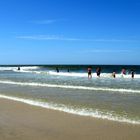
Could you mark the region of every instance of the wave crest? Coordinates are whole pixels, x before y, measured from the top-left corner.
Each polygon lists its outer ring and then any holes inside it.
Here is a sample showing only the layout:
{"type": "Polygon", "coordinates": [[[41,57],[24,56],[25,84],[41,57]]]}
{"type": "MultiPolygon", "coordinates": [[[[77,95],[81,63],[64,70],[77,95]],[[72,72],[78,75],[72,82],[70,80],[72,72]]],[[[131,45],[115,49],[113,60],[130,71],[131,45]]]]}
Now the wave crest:
{"type": "Polygon", "coordinates": [[[30,83],[22,82],[6,81],[0,81],[0,83],[7,84],[12,84],[24,86],[32,86],[45,87],[58,88],[73,89],[85,90],[98,91],[109,91],[113,92],[126,93],[140,93],[140,90],[127,89],[115,88],[99,87],[100,88],[96,87],[91,87],[81,86],[65,85],[57,85],[53,84],[37,83],[30,83]]]}

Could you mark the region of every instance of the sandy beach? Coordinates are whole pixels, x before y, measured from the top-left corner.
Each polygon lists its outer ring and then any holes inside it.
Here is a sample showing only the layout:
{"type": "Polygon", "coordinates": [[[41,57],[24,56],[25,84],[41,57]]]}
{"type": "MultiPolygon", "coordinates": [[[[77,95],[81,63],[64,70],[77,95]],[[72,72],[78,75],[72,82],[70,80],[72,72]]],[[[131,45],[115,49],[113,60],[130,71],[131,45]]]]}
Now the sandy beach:
{"type": "Polygon", "coordinates": [[[140,134],[140,125],[135,125],[123,123],[114,122],[110,121],[97,119],[89,117],[84,117],[70,114],[62,112],[56,111],[29,105],[23,103],[12,101],[13,100],[0,99],[0,140],[55,140],[94,140],[139,140],[140,134]]]}

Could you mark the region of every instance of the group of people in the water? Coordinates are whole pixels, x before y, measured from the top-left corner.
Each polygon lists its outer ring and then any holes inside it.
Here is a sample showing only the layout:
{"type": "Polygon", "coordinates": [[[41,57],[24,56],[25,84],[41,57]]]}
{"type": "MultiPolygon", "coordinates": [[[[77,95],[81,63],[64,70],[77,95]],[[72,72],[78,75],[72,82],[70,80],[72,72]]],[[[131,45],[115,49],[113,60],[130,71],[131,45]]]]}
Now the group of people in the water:
{"type": "MultiPolygon", "coordinates": [[[[92,78],[92,68],[90,67],[88,67],[88,77],[89,79],[92,78]]],[[[101,68],[99,66],[96,70],[96,73],[99,78],[101,73],[101,68]]]]}
{"type": "MultiPolygon", "coordinates": [[[[88,67],[87,72],[88,70],[88,78],[91,79],[92,77],[92,67],[88,67]]],[[[101,67],[99,67],[96,69],[96,73],[98,77],[100,77],[101,71],[101,67]]],[[[121,72],[123,78],[124,75],[126,75],[126,69],[123,68],[121,72]]],[[[113,70],[112,75],[113,78],[116,78],[116,74],[115,70],[113,70]]],[[[131,77],[134,78],[134,72],[135,74],[134,70],[131,70],[131,77]]],[[[58,74],[59,72],[59,70],[57,66],[56,71],[58,74]]],[[[67,71],[68,72],[70,72],[69,68],[67,71]]]]}
{"type": "MultiPolygon", "coordinates": [[[[92,67],[88,67],[87,72],[88,70],[88,78],[91,79],[92,77],[92,67]]],[[[101,67],[99,67],[96,69],[96,73],[98,77],[100,77],[101,71],[101,67]]],[[[124,75],[126,75],[126,69],[123,68],[121,72],[123,78],[124,75]]],[[[115,70],[113,70],[112,75],[113,78],[116,78],[116,74],[115,70]]],[[[135,73],[133,69],[131,71],[131,77],[134,78],[134,75],[135,73]]],[[[56,72],[59,73],[59,69],[60,68],[56,67],[56,72]]],[[[68,70],[67,68],[67,72],[70,72],[69,68],[68,70]]],[[[17,70],[20,70],[20,68],[19,66],[17,70]]]]}
{"type": "MultiPolygon", "coordinates": [[[[88,67],[88,77],[89,79],[92,78],[92,68],[90,67],[88,67]]],[[[96,73],[99,78],[101,73],[101,68],[99,66],[96,70],[96,73]]],[[[126,76],[126,69],[122,69],[122,72],[121,70],[122,78],[125,74],[126,76]]],[[[116,78],[116,74],[115,69],[112,73],[112,77],[115,78],[116,78]]],[[[135,74],[134,70],[131,70],[131,77],[134,78],[134,72],[135,74]]]]}
{"type": "MultiPolygon", "coordinates": [[[[87,72],[88,70],[88,78],[91,79],[92,77],[92,67],[88,67],[87,72]]],[[[96,73],[98,77],[100,77],[101,71],[101,67],[99,67],[96,69],[96,73]]],[[[123,78],[124,75],[126,75],[126,69],[122,69],[121,73],[123,78]]],[[[115,70],[113,70],[112,75],[113,78],[116,78],[116,74],[115,70]]],[[[135,74],[134,70],[131,70],[131,77],[134,78],[134,72],[135,74]]],[[[57,66],[56,71],[58,74],[59,72],[59,70],[57,66]]],[[[70,72],[69,68],[67,71],[70,72]]]]}

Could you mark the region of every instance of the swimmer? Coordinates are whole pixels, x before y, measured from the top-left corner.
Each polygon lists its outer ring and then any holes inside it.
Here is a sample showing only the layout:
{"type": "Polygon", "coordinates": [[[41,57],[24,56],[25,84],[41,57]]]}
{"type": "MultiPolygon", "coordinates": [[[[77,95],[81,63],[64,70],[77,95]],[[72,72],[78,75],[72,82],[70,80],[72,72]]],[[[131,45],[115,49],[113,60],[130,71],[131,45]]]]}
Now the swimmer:
{"type": "Polygon", "coordinates": [[[56,72],[59,73],[59,69],[57,68],[56,67],[56,72]]]}
{"type": "Polygon", "coordinates": [[[123,68],[121,73],[123,78],[124,75],[126,75],[126,70],[124,69],[123,68]]]}
{"type": "Polygon", "coordinates": [[[126,75],[126,70],[124,69],[122,69],[122,74],[125,75],[126,75]]]}
{"type": "Polygon", "coordinates": [[[134,70],[131,70],[131,77],[134,78],[134,70]]]}
{"type": "Polygon", "coordinates": [[[88,67],[88,77],[89,79],[92,78],[92,68],[90,67],[88,67]]]}
{"type": "Polygon", "coordinates": [[[115,79],[116,75],[116,73],[117,72],[113,71],[112,75],[115,79]]]}
{"type": "Polygon", "coordinates": [[[99,66],[96,70],[96,73],[98,77],[100,77],[101,69],[99,66]]]}

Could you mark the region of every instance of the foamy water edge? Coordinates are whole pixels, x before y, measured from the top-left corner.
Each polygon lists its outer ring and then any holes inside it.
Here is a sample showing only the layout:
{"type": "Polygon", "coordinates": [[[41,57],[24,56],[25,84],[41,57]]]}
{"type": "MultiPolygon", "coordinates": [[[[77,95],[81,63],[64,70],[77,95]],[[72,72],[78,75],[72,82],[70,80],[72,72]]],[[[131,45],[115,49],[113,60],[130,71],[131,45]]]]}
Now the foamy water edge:
{"type": "Polygon", "coordinates": [[[120,122],[132,124],[140,125],[140,120],[135,121],[135,120],[128,119],[123,117],[113,116],[112,114],[108,113],[105,114],[107,115],[103,115],[101,111],[96,110],[93,112],[89,112],[83,109],[77,109],[69,108],[64,105],[63,105],[60,107],[57,106],[57,104],[48,103],[44,102],[36,101],[29,99],[20,98],[16,97],[9,96],[0,94],[0,98],[16,101],[31,105],[40,107],[50,109],[64,112],[77,115],[84,116],[92,117],[101,119],[105,119],[107,120],[120,122]]]}
{"type": "Polygon", "coordinates": [[[97,91],[108,91],[122,93],[122,94],[127,93],[140,93],[140,90],[125,89],[117,88],[119,89],[114,88],[100,87],[102,88],[98,87],[100,88],[96,87],[91,87],[81,86],[65,85],[57,85],[53,84],[37,83],[32,83],[34,82],[30,83],[22,82],[6,81],[0,81],[0,83],[5,84],[10,84],[24,86],[29,86],[44,87],[57,88],[72,89],[86,90],[97,91]]]}

